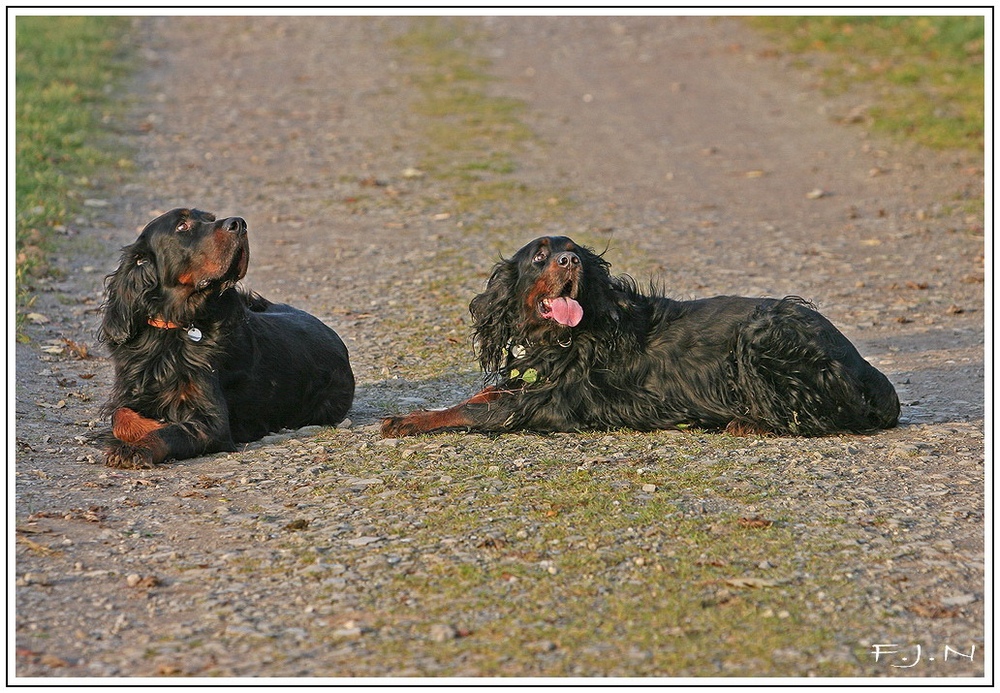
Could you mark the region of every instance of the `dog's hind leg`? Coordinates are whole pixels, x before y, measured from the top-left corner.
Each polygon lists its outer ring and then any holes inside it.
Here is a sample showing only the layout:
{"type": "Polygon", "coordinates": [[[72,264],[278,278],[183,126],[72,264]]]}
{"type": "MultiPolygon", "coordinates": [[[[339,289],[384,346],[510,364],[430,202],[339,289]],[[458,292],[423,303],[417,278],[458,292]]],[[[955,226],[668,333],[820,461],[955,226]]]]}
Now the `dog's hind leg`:
{"type": "Polygon", "coordinates": [[[838,431],[864,432],[893,426],[898,418],[898,400],[891,384],[883,375],[862,358],[850,341],[824,317],[796,301],[784,300],[760,309],[740,330],[734,352],[736,361],[735,389],[750,422],[781,434],[821,435],[838,431]]]}

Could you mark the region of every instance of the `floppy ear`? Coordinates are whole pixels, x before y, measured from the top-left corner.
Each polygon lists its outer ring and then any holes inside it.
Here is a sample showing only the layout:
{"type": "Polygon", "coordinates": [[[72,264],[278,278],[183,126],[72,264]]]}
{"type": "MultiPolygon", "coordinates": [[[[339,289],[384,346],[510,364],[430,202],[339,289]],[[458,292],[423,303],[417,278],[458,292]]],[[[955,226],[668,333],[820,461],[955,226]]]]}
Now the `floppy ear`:
{"type": "Polygon", "coordinates": [[[636,293],[634,280],[627,275],[615,276],[610,273],[611,265],[603,256],[584,246],[577,246],[576,251],[581,258],[583,269],[581,296],[577,297],[584,306],[588,329],[604,331],[609,334],[620,327],[622,319],[622,312],[628,310],[630,304],[628,295],[636,293]]]}
{"type": "Polygon", "coordinates": [[[138,247],[138,242],[124,249],[119,267],[105,279],[105,287],[107,299],[103,307],[103,319],[99,335],[101,341],[121,344],[128,340],[140,325],[148,319],[151,306],[151,294],[158,285],[156,270],[149,253],[138,247]]]}
{"type": "Polygon", "coordinates": [[[518,334],[518,325],[520,317],[520,309],[516,293],[516,287],[518,276],[518,264],[512,260],[503,260],[496,265],[484,291],[473,299],[470,304],[470,310],[473,320],[474,335],[482,368],[487,373],[499,370],[505,365],[511,340],[518,334]]]}

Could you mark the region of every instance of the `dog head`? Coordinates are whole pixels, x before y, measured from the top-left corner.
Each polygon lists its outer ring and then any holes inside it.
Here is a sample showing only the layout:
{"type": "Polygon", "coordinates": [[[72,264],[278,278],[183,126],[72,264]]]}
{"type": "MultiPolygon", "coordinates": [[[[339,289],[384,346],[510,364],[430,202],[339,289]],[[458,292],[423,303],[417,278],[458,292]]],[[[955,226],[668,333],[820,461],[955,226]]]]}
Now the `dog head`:
{"type": "Polygon", "coordinates": [[[148,223],[134,243],[123,249],[120,266],[106,278],[106,301],[101,329],[101,340],[122,344],[151,318],[184,324],[192,322],[211,299],[232,288],[246,273],[249,260],[249,249],[246,221],[238,216],[217,220],[213,214],[193,209],[174,209],[148,223]]]}
{"type": "Polygon", "coordinates": [[[602,319],[602,314],[608,307],[606,293],[612,286],[608,263],[598,254],[566,237],[539,237],[518,250],[510,259],[502,260],[494,268],[485,290],[473,299],[470,305],[481,361],[485,370],[500,368],[506,361],[505,353],[511,344],[565,343],[574,330],[586,330],[602,319]]]}

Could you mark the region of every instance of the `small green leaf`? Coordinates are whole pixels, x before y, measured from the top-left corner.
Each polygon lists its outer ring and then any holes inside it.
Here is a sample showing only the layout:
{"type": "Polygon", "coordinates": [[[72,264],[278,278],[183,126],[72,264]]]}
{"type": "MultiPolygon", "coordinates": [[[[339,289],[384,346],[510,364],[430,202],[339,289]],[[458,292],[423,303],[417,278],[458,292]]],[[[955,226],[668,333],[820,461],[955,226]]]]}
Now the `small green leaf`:
{"type": "Polygon", "coordinates": [[[522,377],[522,379],[527,383],[532,383],[536,381],[538,377],[537,369],[532,368],[527,368],[522,377]]]}
{"type": "Polygon", "coordinates": [[[513,379],[517,379],[521,372],[517,369],[512,369],[510,372],[510,378],[513,379]]]}

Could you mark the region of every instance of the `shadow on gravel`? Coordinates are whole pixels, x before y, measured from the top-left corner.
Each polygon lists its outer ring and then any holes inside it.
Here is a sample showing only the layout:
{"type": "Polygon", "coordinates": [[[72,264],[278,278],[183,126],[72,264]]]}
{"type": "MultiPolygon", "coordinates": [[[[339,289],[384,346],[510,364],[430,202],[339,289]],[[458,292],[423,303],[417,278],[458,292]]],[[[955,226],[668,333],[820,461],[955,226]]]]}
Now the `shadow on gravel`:
{"type": "Polygon", "coordinates": [[[958,329],[945,331],[928,330],[920,333],[895,337],[890,341],[894,351],[891,364],[877,365],[885,371],[897,389],[902,406],[901,424],[949,423],[981,420],[984,416],[985,392],[985,369],[983,333],[975,329],[958,329]]]}
{"type": "Polygon", "coordinates": [[[960,422],[982,421],[984,414],[984,364],[980,361],[947,368],[932,368],[894,372],[890,374],[890,379],[895,385],[902,405],[901,424],[955,423],[960,422]]]}
{"type": "Polygon", "coordinates": [[[450,378],[438,378],[419,380],[396,378],[367,383],[359,383],[356,390],[355,401],[348,415],[352,422],[352,428],[379,424],[384,417],[403,414],[420,409],[437,409],[452,406],[470,397],[482,387],[482,377],[477,373],[469,372],[450,378]]]}

